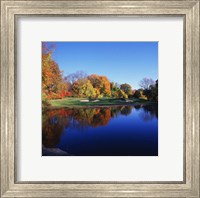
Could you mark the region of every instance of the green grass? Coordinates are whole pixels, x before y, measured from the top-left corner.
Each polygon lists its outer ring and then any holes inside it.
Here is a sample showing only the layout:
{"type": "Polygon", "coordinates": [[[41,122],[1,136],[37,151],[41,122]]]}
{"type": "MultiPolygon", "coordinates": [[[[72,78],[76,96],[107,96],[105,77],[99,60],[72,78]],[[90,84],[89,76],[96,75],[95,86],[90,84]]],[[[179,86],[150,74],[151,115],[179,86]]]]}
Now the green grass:
{"type": "Polygon", "coordinates": [[[51,108],[69,107],[89,107],[102,106],[119,105],[123,105],[140,104],[147,104],[151,103],[151,102],[141,99],[134,98],[130,99],[120,99],[106,98],[96,99],[100,101],[95,102],[93,101],[85,102],[81,102],[81,100],[87,100],[87,98],[66,98],[64,99],[50,100],[51,106],[51,108]]]}

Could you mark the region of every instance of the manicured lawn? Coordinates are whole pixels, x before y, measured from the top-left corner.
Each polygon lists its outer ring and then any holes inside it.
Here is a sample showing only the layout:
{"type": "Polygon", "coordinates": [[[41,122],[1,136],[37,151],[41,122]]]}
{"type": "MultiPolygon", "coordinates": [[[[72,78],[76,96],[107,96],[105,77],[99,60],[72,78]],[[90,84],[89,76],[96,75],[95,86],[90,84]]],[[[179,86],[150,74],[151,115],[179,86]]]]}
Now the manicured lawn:
{"type": "Polygon", "coordinates": [[[51,105],[51,107],[59,108],[60,107],[80,107],[101,106],[118,105],[122,105],[141,104],[146,103],[144,104],[151,103],[151,102],[141,99],[134,98],[130,99],[122,99],[104,98],[99,99],[88,101],[90,102],[86,101],[90,99],[84,98],[66,98],[64,99],[52,100],[50,101],[51,105]]]}

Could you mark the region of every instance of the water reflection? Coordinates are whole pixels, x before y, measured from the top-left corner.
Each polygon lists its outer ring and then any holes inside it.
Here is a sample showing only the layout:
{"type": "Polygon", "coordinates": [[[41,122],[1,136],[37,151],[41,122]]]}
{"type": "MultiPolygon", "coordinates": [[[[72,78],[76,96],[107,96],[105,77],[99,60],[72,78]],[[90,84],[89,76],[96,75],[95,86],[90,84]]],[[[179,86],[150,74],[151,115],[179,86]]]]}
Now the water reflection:
{"type": "Polygon", "coordinates": [[[147,105],[145,106],[143,106],[143,110],[144,111],[140,112],[140,117],[145,121],[150,121],[154,119],[155,117],[158,118],[158,108],[157,106],[147,105]]]}
{"type": "MultiPolygon", "coordinates": [[[[73,155],[113,155],[133,155],[137,155],[136,151],[129,151],[137,146],[131,146],[134,141],[139,140],[134,144],[137,145],[140,141],[145,144],[144,139],[148,144],[149,139],[145,139],[146,131],[151,130],[152,128],[153,134],[150,139],[154,138],[155,148],[157,148],[157,133],[158,131],[157,126],[158,110],[157,106],[149,105],[138,105],[136,106],[119,106],[87,108],[60,109],[47,111],[43,113],[42,136],[42,143],[44,148],[58,148],[66,151],[66,147],[70,146],[72,154],[73,155]],[[116,149],[113,151],[104,151],[102,143],[106,142],[106,137],[107,139],[109,149],[116,149]],[[105,130],[109,133],[117,131],[113,138],[110,136],[106,136],[105,130]],[[144,138],[134,135],[141,130],[143,134],[144,138]],[[77,147],[81,147],[88,151],[83,152],[78,151],[77,147]],[[84,143],[94,143],[96,146],[85,146],[84,143]],[[121,134],[126,129],[126,133],[131,132],[125,137],[126,134],[121,134]],[[95,149],[97,150],[96,154],[94,150],[89,152],[89,149],[95,149]],[[87,134],[86,136],[80,135],[81,132],[87,134]],[[88,135],[91,132],[97,135],[88,135]],[[120,134],[123,141],[120,142],[120,134]],[[129,149],[128,153],[123,149],[129,149]],[[116,148],[121,150],[118,153],[116,148]],[[130,147],[125,148],[128,144],[130,147]],[[133,136],[133,141],[130,140],[133,136]],[[115,140],[117,136],[119,139],[115,140]],[[120,146],[121,142],[122,142],[121,149],[120,146]],[[150,124],[145,124],[149,122],[150,124]],[[124,144],[127,144],[125,147],[124,144]],[[128,136],[132,137],[128,138],[128,136]]],[[[154,154],[158,151],[154,149],[154,154]]],[[[147,151],[147,155],[151,155],[147,151]]],[[[58,153],[54,155],[59,155],[58,153]]]]}

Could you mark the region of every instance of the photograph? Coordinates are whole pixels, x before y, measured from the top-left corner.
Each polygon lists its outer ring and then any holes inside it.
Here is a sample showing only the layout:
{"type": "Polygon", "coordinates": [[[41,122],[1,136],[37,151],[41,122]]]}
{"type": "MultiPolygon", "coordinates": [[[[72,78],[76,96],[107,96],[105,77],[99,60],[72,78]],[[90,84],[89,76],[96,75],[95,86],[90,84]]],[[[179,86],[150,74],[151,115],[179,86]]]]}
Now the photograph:
{"type": "Polygon", "coordinates": [[[42,103],[41,107],[42,117],[42,156],[158,156],[158,88],[159,84],[158,75],[158,52],[159,42],[140,41],[81,41],[77,42],[71,41],[42,41],[41,46],[42,82],[41,93],[42,103]]]}

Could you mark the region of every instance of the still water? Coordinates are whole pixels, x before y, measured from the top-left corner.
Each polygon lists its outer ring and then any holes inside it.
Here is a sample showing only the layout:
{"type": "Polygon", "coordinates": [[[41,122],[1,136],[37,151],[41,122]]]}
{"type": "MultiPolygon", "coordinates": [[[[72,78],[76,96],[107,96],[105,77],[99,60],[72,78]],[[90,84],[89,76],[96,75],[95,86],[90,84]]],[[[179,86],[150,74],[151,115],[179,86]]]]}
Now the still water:
{"type": "Polygon", "coordinates": [[[123,106],[101,107],[81,108],[49,110],[43,113],[42,138],[42,156],[54,156],[58,155],[69,156],[158,156],[158,108],[154,105],[139,105],[137,106],[123,106]]]}

